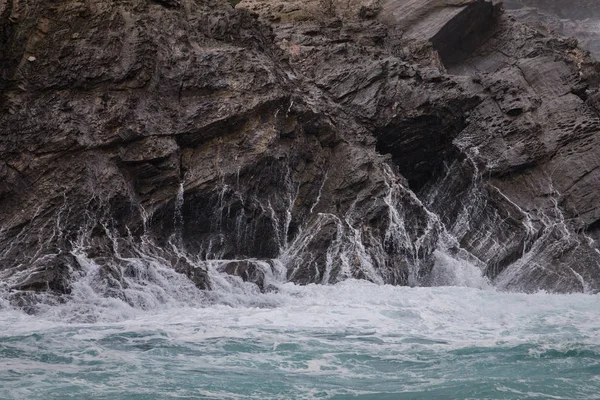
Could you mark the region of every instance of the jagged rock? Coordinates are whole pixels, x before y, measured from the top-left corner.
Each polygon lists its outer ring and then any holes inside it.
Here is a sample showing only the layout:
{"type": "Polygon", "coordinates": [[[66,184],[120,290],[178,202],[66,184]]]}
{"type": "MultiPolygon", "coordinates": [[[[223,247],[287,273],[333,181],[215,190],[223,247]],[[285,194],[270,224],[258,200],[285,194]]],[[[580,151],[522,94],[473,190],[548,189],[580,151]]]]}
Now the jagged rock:
{"type": "Polygon", "coordinates": [[[240,277],[245,282],[250,282],[256,284],[261,291],[271,290],[268,280],[268,277],[273,275],[273,267],[272,262],[267,261],[249,260],[236,260],[234,261],[225,262],[219,266],[219,271],[228,275],[240,277]]]}
{"type": "Polygon", "coordinates": [[[377,150],[391,155],[410,185],[441,219],[460,245],[485,265],[486,273],[502,287],[524,290],[598,290],[598,257],[586,223],[562,222],[586,219],[594,226],[595,172],[596,147],[591,140],[596,128],[596,110],[584,103],[596,90],[598,69],[595,62],[578,49],[575,41],[546,35],[510,20],[488,2],[469,2],[443,5],[439,2],[414,1],[384,2],[382,21],[393,27],[378,40],[392,53],[382,50],[374,43],[367,49],[360,45],[360,27],[351,33],[338,26],[323,26],[320,34],[301,35],[302,30],[285,24],[275,25],[276,37],[282,48],[290,52],[295,66],[319,85],[369,126],[377,139],[377,150]],[[455,58],[441,57],[441,63],[423,62],[414,56],[415,41],[428,40],[444,55],[444,48],[434,40],[437,34],[449,42],[473,33],[474,37],[466,51],[455,58]],[[583,175],[582,192],[564,197],[553,189],[553,180],[560,180],[571,191],[583,175]],[[466,10],[471,10],[476,22],[487,21],[470,30],[469,24],[455,23],[466,10]],[[558,165],[567,165],[568,174],[548,180],[548,162],[556,172],[558,165]],[[393,36],[394,28],[403,30],[403,35],[393,36]],[[573,154],[584,158],[575,161],[573,154]],[[529,180],[531,173],[540,175],[529,180]]]}
{"type": "Polygon", "coordinates": [[[183,257],[178,257],[176,261],[171,263],[173,269],[178,272],[183,274],[189,278],[194,284],[194,285],[200,289],[210,289],[210,282],[208,277],[207,270],[201,266],[195,265],[188,260],[183,257]]]}
{"type": "Polygon", "coordinates": [[[70,270],[74,268],[76,264],[74,257],[69,254],[60,254],[58,255],[47,255],[37,260],[27,271],[27,275],[17,281],[11,288],[13,290],[41,292],[42,291],[53,291],[62,294],[67,294],[71,292],[70,282],[67,278],[70,270]]]}
{"type": "Polygon", "coordinates": [[[166,266],[191,279],[200,289],[210,288],[209,260],[218,260],[226,272],[260,284],[265,280],[251,260],[276,259],[286,268],[288,279],[298,283],[334,283],[351,277],[401,285],[425,283],[435,263],[434,251],[453,238],[453,254],[469,254],[500,287],[519,290],[596,291],[600,289],[597,242],[600,237],[596,132],[600,131],[597,103],[599,66],[571,40],[538,31],[512,20],[487,1],[450,2],[412,1],[409,14],[386,13],[386,7],[410,2],[330,1],[322,12],[317,1],[244,0],[234,9],[228,1],[181,2],[181,7],[161,7],[146,0],[78,2],[31,2],[10,1],[0,9],[0,199],[0,278],[22,291],[31,288],[66,294],[66,284],[96,270],[92,283],[101,295],[128,300],[124,285],[149,279],[144,274],[155,265],[166,266]],[[77,258],[61,269],[48,260],[56,254],[77,258]],[[32,272],[32,282],[21,279],[32,272]]]}
{"type": "Polygon", "coordinates": [[[595,169],[599,149],[594,141],[599,127],[597,110],[586,104],[587,93],[593,92],[599,69],[596,63],[579,50],[573,40],[544,36],[535,30],[504,19],[494,31],[488,42],[474,53],[465,65],[450,70],[454,73],[472,75],[488,97],[468,113],[469,124],[453,141],[459,153],[442,179],[421,193],[433,210],[439,213],[446,225],[460,241],[462,246],[486,264],[487,273],[500,287],[527,290],[549,289],[557,291],[598,290],[598,266],[597,245],[593,239],[597,214],[594,197],[597,191],[595,169]]]}
{"type": "Polygon", "coordinates": [[[580,0],[576,3],[566,0],[504,0],[504,6],[508,12],[517,19],[547,32],[553,32],[567,36],[576,37],[582,47],[589,50],[595,58],[600,58],[600,9],[596,0],[580,0]]]}
{"type": "Polygon", "coordinates": [[[423,1],[385,0],[382,7],[382,20],[398,29],[402,30],[405,38],[421,41],[429,41],[434,46],[445,65],[449,66],[460,61],[469,55],[486,37],[495,21],[495,15],[498,11],[491,2],[483,0],[448,0],[444,1],[432,0],[423,1]]]}
{"type": "MultiPolygon", "coordinates": [[[[418,255],[409,243],[382,246],[384,239],[423,236],[421,223],[397,233],[388,212],[406,200],[397,196],[386,202],[382,198],[400,189],[387,160],[376,153],[370,131],[347,114],[342,107],[280,60],[286,55],[275,43],[271,31],[246,10],[233,10],[227,2],[192,4],[190,11],[152,7],[148,2],[132,0],[122,4],[106,1],[87,5],[67,2],[33,8],[15,1],[14,9],[24,20],[3,35],[2,78],[2,125],[7,133],[0,140],[4,176],[11,181],[2,190],[1,238],[3,274],[8,280],[58,249],[66,254],[73,253],[106,272],[93,281],[108,288],[104,293],[109,296],[126,279],[138,279],[130,272],[161,259],[190,278],[202,289],[211,286],[200,262],[179,262],[182,251],[190,260],[272,258],[285,253],[300,231],[317,223],[319,213],[332,213],[346,226],[337,237],[330,264],[302,273],[304,283],[323,281],[322,272],[329,268],[332,282],[354,276],[380,280],[379,269],[395,283],[407,284],[408,265],[421,260],[425,275],[431,249],[421,249],[418,255]],[[30,53],[40,61],[30,65],[19,62],[30,53]],[[398,254],[399,260],[386,259],[385,253],[398,254]],[[133,270],[125,259],[137,260],[133,270]],[[44,29],[40,31],[38,21],[43,19],[44,29]],[[367,225],[368,216],[378,217],[367,225]]],[[[426,215],[425,210],[405,193],[409,203],[406,211],[426,215]]],[[[79,279],[81,267],[64,272],[64,279],[79,279]]],[[[376,41],[384,28],[379,26],[380,33],[364,35],[365,41],[376,41]]],[[[363,30],[359,24],[351,32],[363,30]]]]}

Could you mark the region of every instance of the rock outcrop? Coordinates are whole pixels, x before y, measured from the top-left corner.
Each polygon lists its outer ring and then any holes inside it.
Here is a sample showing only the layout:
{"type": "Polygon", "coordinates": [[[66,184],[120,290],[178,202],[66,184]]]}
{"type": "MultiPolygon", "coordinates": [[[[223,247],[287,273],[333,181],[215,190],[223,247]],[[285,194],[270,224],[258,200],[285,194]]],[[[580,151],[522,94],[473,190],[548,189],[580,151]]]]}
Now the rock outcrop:
{"type": "Polygon", "coordinates": [[[540,30],[577,38],[581,47],[590,51],[596,59],[600,59],[600,9],[596,0],[585,0],[574,2],[563,0],[507,0],[503,2],[509,14],[519,20],[536,27],[540,30]]]}
{"type": "Polygon", "coordinates": [[[434,283],[437,250],[482,269],[499,287],[518,290],[593,291],[600,289],[598,188],[600,184],[598,65],[572,40],[548,34],[514,21],[488,1],[429,1],[349,2],[244,0],[235,7],[219,0],[54,2],[10,0],[0,7],[0,128],[0,275],[6,296],[18,305],[36,303],[45,291],[68,301],[79,289],[72,284],[85,276],[95,292],[134,303],[124,290],[147,278],[159,283],[170,276],[151,269],[158,264],[185,275],[201,290],[215,286],[210,274],[221,273],[266,287],[265,278],[275,266],[295,283],[332,283],[351,277],[398,285],[434,283]]]}

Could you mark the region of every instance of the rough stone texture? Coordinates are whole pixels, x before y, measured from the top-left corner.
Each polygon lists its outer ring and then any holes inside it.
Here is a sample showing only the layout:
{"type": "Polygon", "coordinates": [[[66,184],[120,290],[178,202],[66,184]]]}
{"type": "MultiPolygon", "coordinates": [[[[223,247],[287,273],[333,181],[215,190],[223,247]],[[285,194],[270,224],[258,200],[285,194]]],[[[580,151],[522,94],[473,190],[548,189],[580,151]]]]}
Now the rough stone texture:
{"type": "Polygon", "coordinates": [[[273,273],[276,268],[273,261],[269,262],[254,260],[233,260],[219,264],[219,272],[240,278],[245,282],[249,282],[255,284],[260,291],[265,291],[276,290],[276,287],[271,285],[272,281],[268,280],[276,274],[273,273]]]}
{"type": "Polygon", "coordinates": [[[489,24],[493,21],[495,10],[494,5],[490,2],[482,0],[448,0],[444,1],[432,0],[427,1],[419,0],[384,0],[380,19],[397,30],[402,30],[404,38],[431,42],[446,66],[457,63],[470,54],[486,37],[489,30],[489,24]]]}
{"type": "Polygon", "coordinates": [[[478,265],[501,287],[520,290],[593,291],[600,289],[600,258],[595,244],[600,237],[598,145],[599,117],[598,66],[570,40],[549,35],[511,20],[488,2],[411,2],[415,16],[398,23],[380,11],[391,3],[244,0],[235,9],[224,0],[52,2],[12,0],[0,12],[0,266],[0,278],[16,304],[23,304],[23,293],[48,291],[69,298],[73,282],[85,275],[102,296],[125,298],[122,291],[154,265],[166,265],[189,278],[201,289],[212,286],[211,273],[227,273],[264,286],[264,263],[282,265],[289,279],[298,283],[332,283],[351,277],[394,284],[423,284],[434,266],[434,250],[441,249],[478,265]],[[421,35],[422,17],[440,20],[437,31],[421,35]]]}
{"type": "MultiPolygon", "coordinates": [[[[300,282],[334,282],[351,276],[406,285],[411,274],[425,274],[431,266],[430,249],[415,249],[411,241],[426,236],[435,242],[435,230],[424,230],[428,225],[427,211],[394,174],[388,160],[376,153],[374,136],[317,86],[298,74],[286,61],[287,54],[275,45],[271,31],[246,10],[235,10],[226,2],[181,2],[179,7],[141,0],[121,2],[72,3],[12,2],[2,15],[2,91],[1,182],[0,188],[2,281],[12,290],[47,290],[68,294],[67,284],[46,285],[56,274],[30,274],[32,269],[61,270],[60,282],[70,282],[94,270],[100,287],[124,287],[129,265],[164,263],[189,276],[200,288],[210,287],[205,260],[285,258],[291,279],[300,282]],[[408,214],[417,222],[400,230],[392,226],[397,213],[408,214]],[[303,236],[313,231],[321,240],[303,236]]],[[[101,290],[104,295],[119,296],[112,290],[101,290]]]]}
{"type": "Polygon", "coordinates": [[[579,0],[575,2],[568,0],[505,0],[504,5],[508,12],[517,19],[537,27],[544,31],[552,31],[562,35],[575,37],[579,40],[581,47],[589,50],[596,59],[600,59],[600,8],[597,0],[579,0]]]}
{"type": "Polygon", "coordinates": [[[297,25],[275,24],[275,33],[281,47],[288,50],[295,66],[359,118],[376,135],[378,152],[389,153],[410,185],[439,217],[450,234],[498,286],[517,290],[598,291],[599,260],[594,237],[598,183],[595,171],[598,147],[594,143],[598,114],[594,101],[597,88],[598,68],[594,61],[576,47],[576,41],[545,34],[501,15],[498,7],[480,2],[445,3],[407,0],[383,2],[381,19],[386,29],[374,21],[353,21],[304,30],[297,25]],[[440,55],[445,49],[434,38],[441,33],[445,43],[456,43],[473,33],[472,47],[457,57],[437,59],[422,41],[429,40],[440,55]],[[459,16],[468,10],[478,23],[475,30],[459,16]]]}
{"type": "Polygon", "coordinates": [[[460,154],[452,162],[441,182],[421,192],[464,248],[484,263],[488,275],[493,278],[498,286],[522,290],[545,288],[558,291],[597,290],[598,286],[597,211],[598,181],[596,166],[600,157],[600,149],[596,143],[600,123],[597,107],[593,101],[597,93],[598,65],[577,48],[574,40],[543,36],[539,31],[504,20],[496,29],[494,35],[462,66],[452,69],[452,73],[472,75],[487,97],[469,113],[469,124],[453,141],[460,154]],[[454,195],[449,199],[443,192],[460,193],[464,195],[454,195]]]}

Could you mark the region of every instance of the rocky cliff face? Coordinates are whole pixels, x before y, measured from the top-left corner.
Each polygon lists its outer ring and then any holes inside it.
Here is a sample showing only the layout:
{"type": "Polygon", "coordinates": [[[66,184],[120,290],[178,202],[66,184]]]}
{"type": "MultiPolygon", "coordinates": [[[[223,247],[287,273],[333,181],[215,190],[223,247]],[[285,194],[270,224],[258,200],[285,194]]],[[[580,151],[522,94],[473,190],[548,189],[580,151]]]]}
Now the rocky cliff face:
{"type": "Polygon", "coordinates": [[[600,8],[596,0],[582,0],[575,2],[563,0],[507,0],[503,2],[508,12],[517,19],[547,32],[551,31],[562,35],[576,37],[579,41],[581,47],[590,51],[596,59],[600,59],[600,8]]]}
{"type": "Polygon", "coordinates": [[[296,283],[331,283],[351,277],[398,285],[447,283],[447,258],[475,265],[500,287],[519,290],[596,291],[600,288],[598,240],[599,147],[598,65],[569,39],[556,37],[513,21],[488,1],[464,1],[312,2],[243,1],[235,7],[218,0],[53,2],[11,0],[0,6],[1,119],[0,154],[0,274],[4,296],[14,304],[33,307],[40,301],[67,300],[85,290],[139,305],[139,286],[164,287],[163,282],[186,276],[199,288],[208,289],[224,276],[253,281],[268,291],[268,277],[279,274],[296,283]]]}

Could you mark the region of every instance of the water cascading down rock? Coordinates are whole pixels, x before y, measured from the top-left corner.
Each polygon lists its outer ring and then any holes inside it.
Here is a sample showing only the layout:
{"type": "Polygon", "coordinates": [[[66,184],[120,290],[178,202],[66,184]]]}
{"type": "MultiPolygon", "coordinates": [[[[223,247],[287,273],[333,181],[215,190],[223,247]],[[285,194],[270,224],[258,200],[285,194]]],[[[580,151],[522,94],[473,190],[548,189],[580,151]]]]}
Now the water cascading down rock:
{"type": "Polygon", "coordinates": [[[236,8],[221,0],[166,2],[143,0],[51,3],[10,1],[0,5],[1,120],[0,153],[0,289],[8,302],[34,311],[40,302],[66,301],[92,295],[150,308],[152,301],[143,295],[151,286],[158,302],[173,296],[185,300],[193,290],[169,293],[173,281],[203,289],[245,280],[270,291],[278,279],[301,283],[334,283],[351,277],[396,285],[459,284],[440,275],[450,259],[479,268],[497,286],[514,290],[597,291],[600,285],[598,238],[598,180],[596,132],[600,131],[597,103],[598,66],[573,40],[548,35],[514,21],[497,6],[485,1],[447,2],[409,1],[329,3],[323,13],[320,2],[243,0],[236,8]]]}

